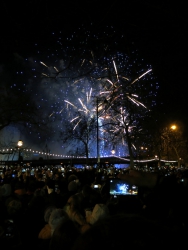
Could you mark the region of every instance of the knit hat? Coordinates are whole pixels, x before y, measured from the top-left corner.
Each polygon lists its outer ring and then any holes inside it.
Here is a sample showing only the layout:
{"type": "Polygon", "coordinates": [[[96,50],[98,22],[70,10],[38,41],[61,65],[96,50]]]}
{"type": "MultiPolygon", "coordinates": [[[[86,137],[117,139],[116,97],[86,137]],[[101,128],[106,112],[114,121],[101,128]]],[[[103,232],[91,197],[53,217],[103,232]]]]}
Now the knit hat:
{"type": "Polygon", "coordinates": [[[56,207],[54,206],[49,206],[49,208],[48,206],[44,212],[44,220],[47,224],[49,221],[49,219],[51,214],[54,209],[56,209],[56,207]]]}
{"type": "Polygon", "coordinates": [[[92,225],[97,221],[100,219],[102,219],[108,216],[109,216],[110,212],[109,214],[109,210],[107,206],[108,205],[102,204],[96,204],[94,207],[94,208],[91,215],[87,218],[87,222],[88,222],[92,225]]]}
{"type": "Polygon", "coordinates": [[[66,212],[62,209],[57,208],[53,210],[49,218],[49,224],[51,228],[51,235],[52,235],[54,231],[57,226],[58,225],[62,222],[68,218],[68,216],[66,212]]]}

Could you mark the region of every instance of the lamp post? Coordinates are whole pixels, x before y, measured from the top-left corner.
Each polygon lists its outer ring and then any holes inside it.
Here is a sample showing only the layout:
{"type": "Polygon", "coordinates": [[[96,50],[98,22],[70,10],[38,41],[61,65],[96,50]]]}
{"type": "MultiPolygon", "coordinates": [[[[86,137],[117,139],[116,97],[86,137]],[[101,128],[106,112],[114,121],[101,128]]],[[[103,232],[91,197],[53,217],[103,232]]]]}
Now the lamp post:
{"type": "Polygon", "coordinates": [[[171,139],[173,139],[174,131],[178,130],[177,129],[177,126],[174,124],[170,126],[165,128],[164,130],[163,128],[162,137],[162,138],[164,142],[164,147],[166,150],[168,162],[169,162],[170,158],[169,153],[169,149],[172,148],[174,149],[176,154],[177,154],[178,158],[179,158],[179,156],[175,147],[173,144],[173,140],[171,139]]]}
{"type": "Polygon", "coordinates": [[[98,106],[98,97],[96,97],[96,109],[97,123],[97,161],[98,167],[100,164],[100,156],[99,141],[99,121],[98,106]]]}
{"type": "Polygon", "coordinates": [[[169,130],[168,137],[168,162],[169,160],[169,147],[170,141],[170,137],[171,133],[170,135],[171,131],[173,134],[173,131],[175,131],[177,127],[175,126],[177,125],[172,124],[174,125],[171,125],[169,130]]]}
{"type": "MultiPolygon", "coordinates": [[[[177,129],[177,126],[173,124],[172,126],[171,124],[168,134],[168,162],[169,160],[169,145],[172,140],[171,135],[172,137],[172,133],[177,129]]],[[[174,149],[176,153],[177,153],[174,146],[172,146],[174,149]]]]}
{"type": "Polygon", "coordinates": [[[112,148],[111,152],[113,156],[115,154],[115,150],[113,146],[113,150],[112,148]]]}
{"type": "Polygon", "coordinates": [[[22,162],[21,161],[23,157],[21,157],[21,148],[23,145],[23,141],[21,140],[19,140],[17,144],[18,148],[18,162],[22,162]]]}
{"type": "Polygon", "coordinates": [[[173,134],[174,134],[173,138],[173,142],[172,147],[174,150],[176,154],[178,164],[178,168],[180,168],[181,162],[181,158],[178,151],[179,151],[178,149],[178,145],[176,143],[177,139],[179,140],[177,137],[176,133],[177,132],[175,131],[180,129],[175,125],[173,124],[170,128],[173,134]]]}

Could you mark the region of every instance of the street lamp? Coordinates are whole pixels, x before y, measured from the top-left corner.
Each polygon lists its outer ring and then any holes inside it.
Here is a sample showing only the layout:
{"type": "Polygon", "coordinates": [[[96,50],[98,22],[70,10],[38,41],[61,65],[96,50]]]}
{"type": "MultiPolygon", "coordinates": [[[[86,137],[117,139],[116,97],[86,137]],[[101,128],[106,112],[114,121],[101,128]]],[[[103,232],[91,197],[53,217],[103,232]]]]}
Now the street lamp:
{"type": "Polygon", "coordinates": [[[115,150],[113,146],[113,150],[112,148],[111,152],[113,156],[115,154],[115,150]]]}
{"type": "Polygon", "coordinates": [[[23,141],[21,140],[19,140],[17,144],[18,148],[19,147],[23,146],[23,141]]]}
{"type": "Polygon", "coordinates": [[[100,157],[99,142],[99,120],[98,105],[98,97],[96,97],[96,109],[97,123],[97,164],[100,165],[100,157]]]}
{"type": "Polygon", "coordinates": [[[170,128],[173,130],[176,130],[177,126],[176,125],[172,125],[170,128]]]}
{"type": "MultiPolygon", "coordinates": [[[[172,142],[172,136],[174,136],[174,132],[177,130],[177,126],[174,124],[170,125],[172,126],[166,127],[167,128],[163,129],[162,136],[164,143],[164,148],[166,149],[168,161],[169,161],[169,152],[170,144],[172,144],[173,140],[172,142]]],[[[172,148],[174,148],[175,152],[176,150],[175,148],[174,145],[171,145],[172,148]]]]}
{"type": "Polygon", "coordinates": [[[18,148],[18,161],[19,163],[22,159],[21,154],[21,148],[23,145],[23,141],[21,140],[19,140],[17,144],[18,148]]]}

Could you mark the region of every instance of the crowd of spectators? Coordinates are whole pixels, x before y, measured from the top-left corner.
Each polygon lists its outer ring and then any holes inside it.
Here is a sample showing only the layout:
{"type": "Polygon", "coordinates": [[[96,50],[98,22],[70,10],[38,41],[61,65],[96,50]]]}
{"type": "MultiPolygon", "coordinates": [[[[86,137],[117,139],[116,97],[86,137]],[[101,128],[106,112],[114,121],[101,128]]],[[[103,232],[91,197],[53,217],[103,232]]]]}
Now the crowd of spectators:
{"type": "Polygon", "coordinates": [[[153,169],[136,167],[132,170],[128,169],[116,169],[112,166],[108,167],[86,167],[82,169],[58,166],[52,167],[24,168],[19,166],[15,168],[9,167],[1,168],[0,183],[0,237],[2,246],[1,249],[32,249],[36,248],[41,250],[64,249],[71,250],[104,248],[107,249],[125,249],[126,246],[139,247],[142,249],[146,249],[158,247],[173,247],[177,246],[179,249],[184,246],[188,227],[188,218],[187,214],[188,208],[187,202],[188,188],[188,170],[183,168],[181,169],[166,167],[153,169]],[[109,180],[115,178],[126,181],[128,183],[138,186],[138,194],[134,195],[120,195],[116,197],[110,194],[109,189],[109,180]]]}

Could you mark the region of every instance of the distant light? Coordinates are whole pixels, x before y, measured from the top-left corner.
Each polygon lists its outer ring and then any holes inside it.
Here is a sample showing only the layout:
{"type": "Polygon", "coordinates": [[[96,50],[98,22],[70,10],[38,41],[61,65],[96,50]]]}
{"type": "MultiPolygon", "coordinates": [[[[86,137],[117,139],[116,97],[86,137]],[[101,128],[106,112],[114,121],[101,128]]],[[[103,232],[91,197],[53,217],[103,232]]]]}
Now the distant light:
{"type": "Polygon", "coordinates": [[[176,130],[177,126],[176,128],[176,125],[172,125],[171,128],[172,130],[176,130]]]}
{"type": "Polygon", "coordinates": [[[19,147],[23,146],[23,141],[21,140],[19,140],[17,144],[18,148],[19,147]]]}
{"type": "Polygon", "coordinates": [[[111,152],[114,156],[115,153],[115,150],[113,148],[111,152]]]}

